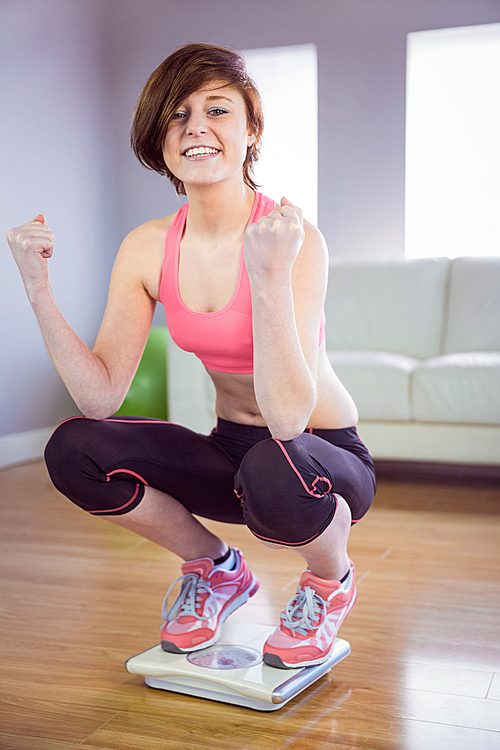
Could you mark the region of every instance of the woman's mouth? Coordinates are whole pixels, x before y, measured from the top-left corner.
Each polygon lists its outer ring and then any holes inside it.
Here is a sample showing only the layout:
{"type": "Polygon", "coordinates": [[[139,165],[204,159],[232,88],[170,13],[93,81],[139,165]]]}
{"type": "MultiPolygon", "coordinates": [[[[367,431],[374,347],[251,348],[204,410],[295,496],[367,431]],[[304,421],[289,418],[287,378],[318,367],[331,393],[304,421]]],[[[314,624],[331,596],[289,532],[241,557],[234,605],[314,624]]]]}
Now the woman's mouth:
{"type": "Polygon", "coordinates": [[[182,155],[190,159],[194,159],[206,156],[218,154],[221,150],[211,147],[201,146],[199,147],[193,147],[188,149],[184,151],[182,155]]]}

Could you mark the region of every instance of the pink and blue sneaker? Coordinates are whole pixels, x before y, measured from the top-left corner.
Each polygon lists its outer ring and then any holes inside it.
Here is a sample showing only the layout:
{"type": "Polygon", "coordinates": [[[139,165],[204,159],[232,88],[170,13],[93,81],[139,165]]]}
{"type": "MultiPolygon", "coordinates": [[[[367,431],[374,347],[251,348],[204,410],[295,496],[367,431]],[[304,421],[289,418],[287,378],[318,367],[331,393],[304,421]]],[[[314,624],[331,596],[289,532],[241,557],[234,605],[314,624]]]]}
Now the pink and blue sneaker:
{"type": "Polygon", "coordinates": [[[355,568],[351,561],[349,574],[344,582],[323,579],[316,576],[307,570],[302,574],[297,592],[288,603],[285,611],[281,613],[281,624],[267,640],[263,649],[263,659],[267,665],[282,669],[307,667],[323,663],[329,656],[333,648],[335,639],[340,626],[355,604],[357,593],[355,583],[355,568]]]}
{"type": "Polygon", "coordinates": [[[216,643],[220,636],[222,625],[230,614],[245,603],[257,592],[259,585],[257,578],[252,574],[240,550],[233,548],[236,561],[234,568],[229,570],[216,566],[211,558],[202,558],[185,562],[182,566],[183,575],[174,582],[167,592],[162,609],[162,617],[165,621],[161,631],[161,645],[164,651],[175,653],[185,653],[204,649],[216,643]],[[172,606],[168,609],[168,600],[171,590],[180,581],[180,591],[172,606]]]}

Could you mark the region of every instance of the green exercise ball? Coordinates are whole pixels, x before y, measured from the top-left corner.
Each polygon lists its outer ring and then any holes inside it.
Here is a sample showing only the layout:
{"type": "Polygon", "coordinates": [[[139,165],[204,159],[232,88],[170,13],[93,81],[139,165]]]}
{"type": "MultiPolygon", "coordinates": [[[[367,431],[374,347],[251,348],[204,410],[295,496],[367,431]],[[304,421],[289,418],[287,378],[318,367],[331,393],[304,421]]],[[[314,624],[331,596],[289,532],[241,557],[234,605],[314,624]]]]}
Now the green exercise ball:
{"type": "Polygon", "coordinates": [[[146,345],[142,358],[133,381],[122,405],[115,415],[122,416],[141,416],[168,420],[167,383],[167,351],[168,329],[164,327],[152,327],[146,345]]]}

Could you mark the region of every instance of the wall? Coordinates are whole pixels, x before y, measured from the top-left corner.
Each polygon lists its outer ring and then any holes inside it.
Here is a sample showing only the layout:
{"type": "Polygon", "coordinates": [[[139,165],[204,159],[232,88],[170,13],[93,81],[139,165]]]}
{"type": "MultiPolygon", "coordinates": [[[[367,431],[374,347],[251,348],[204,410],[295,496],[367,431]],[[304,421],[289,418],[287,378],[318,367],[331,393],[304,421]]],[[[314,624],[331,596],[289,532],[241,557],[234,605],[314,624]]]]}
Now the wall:
{"type": "MultiPolygon", "coordinates": [[[[106,112],[106,90],[101,53],[103,44],[97,2],[81,3],[76,0],[15,0],[0,4],[0,85],[2,108],[0,146],[0,227],[3,239],[8,228],[22,224],[42,212],[55,235],[55,249],[51,267],[51,277],[57,300],[68,320],[87,343],[92,346],[104,308],[108,280],[115,248],[113,188],[110,177],[113,173],[108,145],[111,133],[106,112]]],[[[52,365],[6,241],[2,239],[0,258],[0,331],[2,346],[0,401],[0,436],[50,427],[77,410],[52,365]]]]}
{"type": "MultiPolygon", "coordinates": [[[[0,7],[0,63],[2,111],[0,225],[2,232],[43,210],[57,237],[56,256],[51,265],[55,292],[64,313],[84,340],[92,344],[104,308],[109,270],[120,239],[137,224],[174,211],[180,205],[167,180],[142,169],[131,154],[128,139],[130,116],[141,87],[153,69],[177,46],[190,41],[203,41],[245,48],[311,43],[318,46],[319,76],[319,222],[333,255],[401,254],[403,250],[404,186],[405,46],[408,31],[496,22],[500,20],[499,0],[294,0],[202,0],[85,0],[4,0],[0,7]]],[[[4,244],[1,257],[0,296],[3,355],[0,395],[0,436],[48,427],[75,410],[50,363],[15,267],[4,244]]],[[[303,116],[297,91],[297,114],[303,116]]]]}

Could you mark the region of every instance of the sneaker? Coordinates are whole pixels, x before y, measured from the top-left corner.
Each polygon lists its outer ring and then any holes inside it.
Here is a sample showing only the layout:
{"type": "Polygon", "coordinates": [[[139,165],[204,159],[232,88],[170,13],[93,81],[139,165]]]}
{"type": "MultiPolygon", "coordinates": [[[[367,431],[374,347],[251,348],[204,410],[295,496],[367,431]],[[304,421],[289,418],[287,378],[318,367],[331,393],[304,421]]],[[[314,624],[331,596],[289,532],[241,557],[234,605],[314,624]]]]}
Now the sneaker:
{"type": "Polygon", "coordinates": [[[285,611],[281,613],[280,627],[267,639],[263,650],[263,660],[267,665],[283,669],[290,668],[298,668],[320,664],[326,660],[332,651],[336,635],[343,621],[354,605],[357,595],[355,584],[355,569],[352,561],[349,578],[342,584],[338,581],[325,580],[314,575],[307,570],[302,574],[298,590],[294,597],[289,601],[285,611]]]}
{"type": "Polygon", "coordinates": [[[161,645],[163,650],[174,653],[186,653],[206,648],[216,643],[220,636],[222,626],[228,616],[257,592],[259,585],[257,578],[252,574],[240,550],[234,548],[237,563],[233,570],[218,568],[214,569],[214,562],[209,558],[202,558],[186,562],[182,565],[182,576],[176,580],[168,590],[163,604],[161,616],[166,621],[161,630],[161,645]],[[173,587],[180,581],[181,585],[179,594],[171,607],[167,609],[168,598],[173,587]]]}

